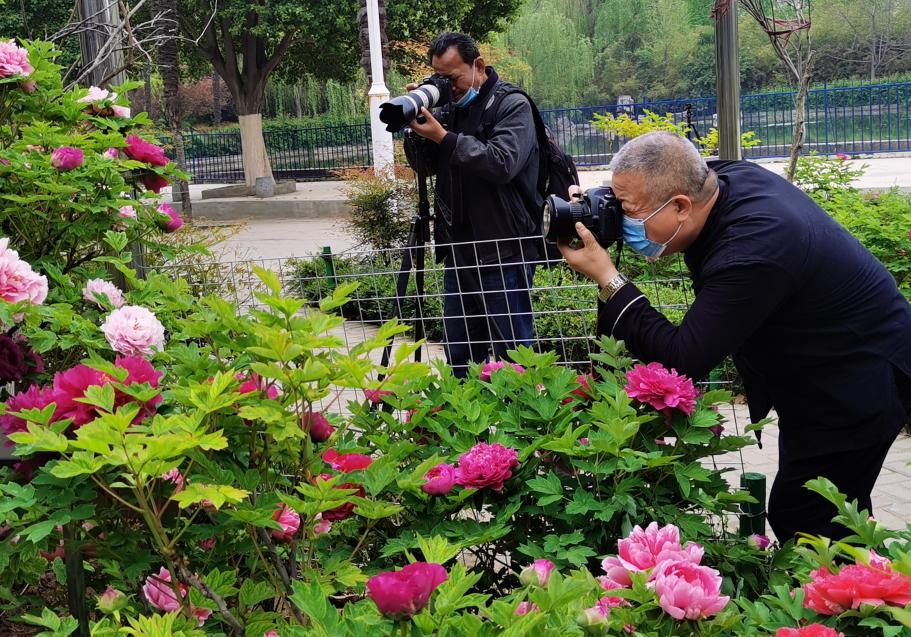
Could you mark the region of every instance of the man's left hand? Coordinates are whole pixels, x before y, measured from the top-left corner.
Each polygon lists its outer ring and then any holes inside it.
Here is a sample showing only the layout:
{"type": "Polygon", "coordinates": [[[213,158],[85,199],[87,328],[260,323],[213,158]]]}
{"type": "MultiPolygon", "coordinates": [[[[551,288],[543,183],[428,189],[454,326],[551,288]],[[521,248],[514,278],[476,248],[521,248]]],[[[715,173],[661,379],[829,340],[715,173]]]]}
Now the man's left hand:
{"type": "Polygon", "coordinates": [[[441,143],[447,132],[437,119],[436,120],[427,108],[421,107],[421,115],[427,120],[422,124],[415,119],[408,125],[411,130],[421,136],[437,143],[441,143]]]}

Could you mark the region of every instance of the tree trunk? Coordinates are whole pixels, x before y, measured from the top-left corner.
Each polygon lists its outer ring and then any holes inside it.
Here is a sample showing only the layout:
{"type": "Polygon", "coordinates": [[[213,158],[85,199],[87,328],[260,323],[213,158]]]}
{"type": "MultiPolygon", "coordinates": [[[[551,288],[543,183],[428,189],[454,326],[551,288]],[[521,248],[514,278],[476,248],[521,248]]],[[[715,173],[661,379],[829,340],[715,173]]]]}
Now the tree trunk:
{"type": "Polygon", "coordinates": [[[300,83],[295,83],[293,89],[293,93],[295,109],[297,119],[303,119],[303,110],[301,94],[301,88],[300,83]]]}
{"type": "Polygon", "coordinates": [[[107,0],[78,0],[77,7],[79,19],[92,27],[79,31],[82,68],[92,67],[80,80],[81,84],[92,86],[106,87],[122,83],[127,79],[124,67],[121,21],[118,3],[107,0]]]}
{"type": "MultiPolygon", "coordinates": [[[[175,149],[177,165],[183,171],[187,170],[185,150],[182,133],[182,116],[179,96],[180,78],[177,18],[177,0],[154,0],[151,11],[162,19],[164,39],[158,47],[160,70],[163,83],[164,105],[175,149]]],[[[174,192],[179,193],[182,213],[187,221],[192,221],[192,210],[188,182],[178,179],[173,185],[174,192]]]]}
{"type": "Polygon", "coordinates": [[[804,131],[806,116],[806,105],[811,73],[810,68],[806,67],[800,80],[795,102],[794,130],[789,154],[790,158],[786,176],[789,181],[793,182],[795,172],[797,164],[804,142],[804,131]]]}
{"type": "Polygon", "coordinates": [[[214,127],[221,124],[222,102],[221,79],[218,73],[213,71],[212,76],[213,109],[213,115],[212,119],[214,127]]]}
{"type": "Polygon", "coordinates": [[[239,120],[244,168],[245,182],[248,186],[255,186],[256,177],[273,177],[270,162],[266,150],[263,134],[261,113],[240,115],[239,120]]]}
{"type": "Polygon", "coordinates": [[[154,120],[156,116],[154,112],[152,100],[151,67],[151,63],[147,62],[143,67],[143,80],[144,84],[143,88],[144,108],[149,115],[150,119],[154,120]]]}

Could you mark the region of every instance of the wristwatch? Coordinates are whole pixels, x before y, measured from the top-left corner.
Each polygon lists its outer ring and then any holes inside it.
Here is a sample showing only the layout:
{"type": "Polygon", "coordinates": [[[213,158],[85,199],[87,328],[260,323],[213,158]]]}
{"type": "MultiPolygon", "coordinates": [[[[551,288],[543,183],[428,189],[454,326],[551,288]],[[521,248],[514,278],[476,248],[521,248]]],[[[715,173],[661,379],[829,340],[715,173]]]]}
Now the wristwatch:
{"type": "Polygon", "coordinates": [[[614,277],[603,287],[599,289],[598,299],[603,303],[607,302],[625,285],[630,281],[623,273],[619,273],[614,277]]]}

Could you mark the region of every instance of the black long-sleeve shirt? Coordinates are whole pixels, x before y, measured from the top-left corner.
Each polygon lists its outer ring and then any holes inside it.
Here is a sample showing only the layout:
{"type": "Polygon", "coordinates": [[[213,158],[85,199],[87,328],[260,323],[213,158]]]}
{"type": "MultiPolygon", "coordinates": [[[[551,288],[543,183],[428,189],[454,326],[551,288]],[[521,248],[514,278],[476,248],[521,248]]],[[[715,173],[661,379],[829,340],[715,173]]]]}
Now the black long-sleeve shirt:
{"type": "Polygon", "coordinates": [[[678,328],[652,307],[636,285],[627,285],[599,309],[599,332],[625,340],[632,354],[645,361],[656,361],[698,379],[729,355],[733,355],[744,382],[752,419],[759,420],[774,406],[778,413],[782,439],[796,453],[850,449],[856,444],[893,435],[906,416],[896,385],[911,378],[911,304],[902,296],[889,272],[851,235],[800,190],[764,168],[748,162],[708,162],[719,178],[720,194],[697,240],[684,253],[697,297],[678,328]]]}

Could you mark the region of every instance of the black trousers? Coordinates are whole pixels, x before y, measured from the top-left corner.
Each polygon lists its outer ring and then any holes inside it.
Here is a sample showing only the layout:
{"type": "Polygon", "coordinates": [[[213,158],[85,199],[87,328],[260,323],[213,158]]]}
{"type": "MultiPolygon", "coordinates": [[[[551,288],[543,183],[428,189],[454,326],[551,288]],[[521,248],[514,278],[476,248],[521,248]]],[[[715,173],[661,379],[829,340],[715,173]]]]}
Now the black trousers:
{"type": "MultiPolygon", "coordinates": [[[[832,481],[849,501],[857,499],[859,511],[865,509],[873,513],[871,493],[889,450],[904,423],[896,423],[895,435],[874,441],[869,445],[847,451],[809,457],[799,457],[781,463],[770,493],[768,508],[768,521],[778,540],[782,542],[792,538],[799,532],[839,539],[851,533],[848,529],[831,521],[837,512],[835,506],[817,494],[807,490],[803,485],[809,480],[822,476],[832,481]]],[[[911,380],[897,372],[897,387],[906,412],[911,418],[911,380]]]]}

